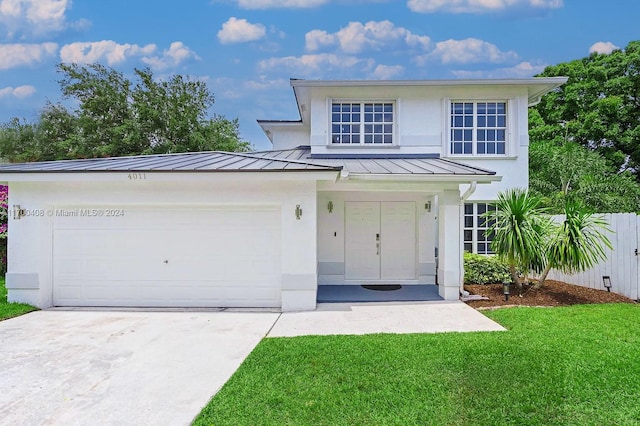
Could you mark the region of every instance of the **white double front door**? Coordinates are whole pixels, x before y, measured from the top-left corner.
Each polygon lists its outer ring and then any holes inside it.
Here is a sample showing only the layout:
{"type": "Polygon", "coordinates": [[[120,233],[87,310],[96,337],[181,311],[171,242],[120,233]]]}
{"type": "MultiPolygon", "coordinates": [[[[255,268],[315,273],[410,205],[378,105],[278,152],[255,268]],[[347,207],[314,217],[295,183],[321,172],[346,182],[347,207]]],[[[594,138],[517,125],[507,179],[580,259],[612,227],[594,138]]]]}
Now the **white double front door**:
{"type": "Polygon", "coordinates": [[[410,280],[416,279],[416,202],[402,202],[346,202],[345,209],[345,279],[360,281],[387,281],[410,280]]]}

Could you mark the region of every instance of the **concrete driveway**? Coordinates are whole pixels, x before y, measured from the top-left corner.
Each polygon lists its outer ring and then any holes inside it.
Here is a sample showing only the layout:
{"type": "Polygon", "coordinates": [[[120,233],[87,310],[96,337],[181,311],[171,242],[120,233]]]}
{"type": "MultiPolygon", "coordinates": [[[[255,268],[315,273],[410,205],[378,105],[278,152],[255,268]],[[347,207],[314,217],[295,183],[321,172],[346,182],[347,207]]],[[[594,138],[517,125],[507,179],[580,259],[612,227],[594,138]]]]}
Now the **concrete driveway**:
{"type": "Polygon", "coordinates": [[[211,397],[229,378],[255,346],[267,333],[278,317],[278,313],[192,312],[160,312],[66,311],[51,310],[37,312],[0,322],[0,425],[127,425],[188,425],[211,397]]]}

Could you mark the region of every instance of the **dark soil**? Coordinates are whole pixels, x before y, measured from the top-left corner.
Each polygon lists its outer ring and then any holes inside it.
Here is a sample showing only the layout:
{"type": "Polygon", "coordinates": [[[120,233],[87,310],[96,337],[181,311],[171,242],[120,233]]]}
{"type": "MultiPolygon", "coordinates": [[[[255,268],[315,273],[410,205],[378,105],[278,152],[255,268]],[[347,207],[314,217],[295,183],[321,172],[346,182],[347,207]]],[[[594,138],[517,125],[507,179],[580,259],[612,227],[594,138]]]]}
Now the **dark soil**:
{"type": "Polygon", "coordinates": [[[502,284],[480,285],[464,285],[465,290],[471,294],[480,295],[488,298],[489,300],[466,301],[466,303],[475,308],[488,308],[506,306],[565,306],[577,304],[622,303],[637,303],[631,299],[621,295],[601,290],[593,289],[552,280],[546,280],[542,288],[536,289],[531,286],[525,286],[521,291],[512,285],[508,301],[505,301],[502,284]]]}

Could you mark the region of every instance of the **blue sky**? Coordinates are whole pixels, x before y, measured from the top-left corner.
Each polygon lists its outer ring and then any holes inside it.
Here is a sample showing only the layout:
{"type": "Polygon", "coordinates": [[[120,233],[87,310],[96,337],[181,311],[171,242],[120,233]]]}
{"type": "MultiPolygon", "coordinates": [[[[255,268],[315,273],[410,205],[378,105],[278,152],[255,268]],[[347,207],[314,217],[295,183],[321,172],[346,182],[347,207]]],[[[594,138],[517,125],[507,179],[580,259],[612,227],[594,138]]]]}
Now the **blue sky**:
{"type": "Polygon", "coordinates": [[[34,121],[47,100],[55,102],[61,99],[55,65],[60,62],[101,62],[130,75],[134,68],[150,66],[159,79],[177,73],[205,81],[217,99],[212,112],[239,119],[242,137],[258,149],[268,149],[270,144],[256,123],[256,119],[299,119],[289,84],[289,78],[326,79],[431,79],[529,77],[543,70],[545,66],[587,56],[591,51],[608,52],[640,38],[640,2],[636,0],[616,0],[608,2],[591,0],[200,0],[143,2],[139,0],[0,0],[0,121],[5,122],[14,116],[34,121]]]}

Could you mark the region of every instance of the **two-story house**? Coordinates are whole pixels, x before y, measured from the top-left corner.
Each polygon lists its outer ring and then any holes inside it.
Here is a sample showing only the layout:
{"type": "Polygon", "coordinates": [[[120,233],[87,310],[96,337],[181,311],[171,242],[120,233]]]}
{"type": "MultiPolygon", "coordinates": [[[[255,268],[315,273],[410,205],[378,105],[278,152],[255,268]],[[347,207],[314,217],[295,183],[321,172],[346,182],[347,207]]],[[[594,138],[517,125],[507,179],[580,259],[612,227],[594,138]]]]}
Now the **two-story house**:
{"type": "Polygon", "coordinates": [[[565,82],[566,78],[533,78],[512,80],[380,81],[291,81],[301,119],[290,121],[259,120],[259,124],[273,144],[273,150],[249,153],[210,152],[0,165],[0,179],[10,184],[9,254],[7,280],[9,299],[43,306],[273,307],[285,310],[310,310],[316,307],[318,285],[436,285],[444,300],[458,299],[463,277],[462,251],[489,253],[489,242],[480,217],[501,189],[528,186],[528,107],[565,82]]]}

